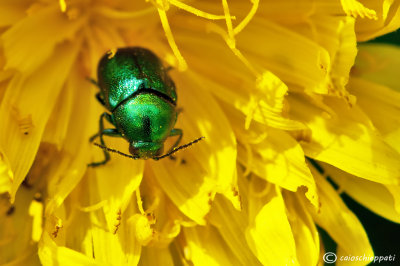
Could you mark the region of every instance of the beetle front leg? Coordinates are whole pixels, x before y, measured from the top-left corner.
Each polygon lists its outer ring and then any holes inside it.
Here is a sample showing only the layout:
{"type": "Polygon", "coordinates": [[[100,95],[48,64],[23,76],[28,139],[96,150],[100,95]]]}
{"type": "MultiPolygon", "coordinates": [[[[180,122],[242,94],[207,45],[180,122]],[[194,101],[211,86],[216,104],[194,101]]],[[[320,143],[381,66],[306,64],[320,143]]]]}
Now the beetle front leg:
{"type": "MultiPolygon", "coordinates": [[[[104,129],[100,134],[96,134],[94,137],[100,136],[100,141],[101,145],[106,146],[103,138],[104,135],[114,137],[122,137],[118,131],[116,130],[118,129],[104,129]]],[[[105,157],[103,161],[90,163],[88,166],[93,167],[95,167],[106,164],[110,159],[110,156],[108,151],[103,149],[104,157],[105,157]]]]}
{"type": "Polygon", "coordinates": [[[183,136],[183,131],[180,129],[175,128],[171,130],[169,137],[174,136],[179,136],[175,143],[174,144],[170,149],[168,152],[168,153],[171,152],[174,148],[178,146],[183,136]]]}
{"type": "MultiPolygon", "coordinates": [[[[117,129],[104,129],[104,118],[110,122],[112,123],[112,119],[113,120],[111,115],[105,112],[100,116],[99,125],[99,133],[96,134],[90,138],[90,142],[93,142],[95,138],[99,137],[101,145],[106,146],[103,137],[104,135],[108,136],[117,137],[121,137],[121,136],[117,129]]],[[[103,161],[91,163],[87,166],[94,167],[102,165],[103,165],[109,161],[110,160],[110,156],[108,151],[103,149],[103,151],[105,158],[103,161]]]]}
{"type": "MultiPolygon", "coordinates": [[[[169,150],[167,153],[171,152],[175,149],[174,148],[178,147],[179,144],[182,139],[183,135],[183,133],[182,129],[175,128],[171,130],[169,137],[174,136],[178,136],[178,138],[174,144],[169,150]]],[[[176,158],[175,156],[171,155],[168,157],[173,160],[177,159],[176,158]]],[[[183,161],[182,159],[182,163],[185,163],[184,159],[183,161]]]]}

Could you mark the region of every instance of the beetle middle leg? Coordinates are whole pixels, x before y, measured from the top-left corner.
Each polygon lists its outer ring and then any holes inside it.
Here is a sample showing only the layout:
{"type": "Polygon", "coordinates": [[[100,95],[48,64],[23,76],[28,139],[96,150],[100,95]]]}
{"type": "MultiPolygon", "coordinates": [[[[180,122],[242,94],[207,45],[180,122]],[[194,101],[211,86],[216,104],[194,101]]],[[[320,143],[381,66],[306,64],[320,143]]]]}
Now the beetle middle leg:
{"type": "MultiPolygon", "coordinates": [[[[174,136],[178,136],[178,138],[175,143],[171,147],[167,153],[172,152],[179,144],[182,139],[183,135],[183,133],[182,129],[175,128],[171,130],[169,137],[174,136]]],[[[176,160],[176,157],[172,155],[170,155],[169,158],[173,160],[176,160]]],[[[182,160],[182,163],[186,163],[186,161],[184,160],[182,160]]]]}
{"type": "MultiPolygon", "coordinates": [[[[113,120],[111,115],[106,112],[105,112],[100,116],[99,125],[99,132],[90,138],[90,142],[92,142],[98,137],[99,137],[101,145],[105,146],[105,143],[103,137],[104,135],[114,137],[121,137],[121,136],[117,129],[104,129],[104,118],[108,121],[113,124],[113,120]]],[[[88,164],[88,166],[95,167],[100,165],[104,165],[106,163],[110,160],[110,156],[108,151],[103,149],[104,155],[104,160],[99,162],[96,162],[88,164]]]]}

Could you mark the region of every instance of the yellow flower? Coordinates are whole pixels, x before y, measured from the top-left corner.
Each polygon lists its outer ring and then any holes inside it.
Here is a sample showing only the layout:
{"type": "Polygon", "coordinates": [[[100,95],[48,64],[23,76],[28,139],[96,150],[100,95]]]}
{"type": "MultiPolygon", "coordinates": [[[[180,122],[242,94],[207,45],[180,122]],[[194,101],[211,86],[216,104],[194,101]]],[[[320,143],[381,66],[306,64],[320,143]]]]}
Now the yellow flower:
{"type": "MultiPolygon", "coordinates": [[[[0,124],[0,263],[17,264],[72,265],[169,265],[177,264],[214,265],[315,265],[322,262],[324,251],[317,228],[322,227],[338,244],[337,255],[374,256],[367,235],[358,219],[341,200],[340,193],[345,192],[381,216],[400,224],[400,133],[399,129],[400,97],[397,73],[400,51],[397,47],[373,44],[357,47],[357,41],[364,41],[397,29],[400,25],[399,1],[347,0],[317,1],[189,1],[167,0],[137,1],[20,0],[0,2],[0,124]],[[88,169],[87,164],[102,158],[102,151],[88,141],[98,130],[98,120],[104,109],[95,99],[97,89],[87,79],[96,77],[97,60],[108,50],[128,46],[141,46],[152,50],[169,66],[173,67],[170,73],[177,86],[178,104],[181,109],[176,127],[184,130],[183,144],[204,135],[205,140],[176,154],[177,160],[133,160],[112,154],[111,161],[104,166],[88,169]],[[327,180],[327,175],[340,187],[336,191],[327,180]]],[[[120,138],[106,138],[107,146],[127,153],[128,143],[120,138]]],[[[174,143],[172,138],[165,143],[167,147],[174,143]]]]}

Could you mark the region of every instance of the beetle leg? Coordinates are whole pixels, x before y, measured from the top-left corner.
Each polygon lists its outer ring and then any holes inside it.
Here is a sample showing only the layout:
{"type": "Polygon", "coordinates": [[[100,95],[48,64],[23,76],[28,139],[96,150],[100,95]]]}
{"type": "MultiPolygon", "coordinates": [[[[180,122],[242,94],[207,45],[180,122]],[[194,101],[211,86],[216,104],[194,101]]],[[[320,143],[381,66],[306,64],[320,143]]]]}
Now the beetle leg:
{"type": "MultiPolygon", "coordinates": [[[[167,153],[172,152],[174,148],[176,148],[179,144],[183,136],[183,132],[182,129],[175,128],[173,129],[172,129],[169,136],[178,136],[178,138],[172,147],[171,147],[167,153]]],[[[175,156],[171,155],[168,157],[173,160],[177,159],[176,158],[175,156]]],[[[182,159],[182,163],[185,163],[184,159],[183,161],[182,159]]]]}
{"type": "Polygon", "coordinates": [[[105,102],[100,92],[96,94],[96,99],[104,106],[105,106],[105,102]]]}
{"type": "MultiPolygon", "coordinates": [[[[93,142],[98,136],[102,135],[102,132],[108,130],[104,128],[103,118],[104,118],[109,122],[114,125],[112,115],[109,114],[105,112],[100,116],[99,127],[99,133],[97,133],[90,138],[90,142],[93,142]]],[[[113,135],[109,135],[106,133],[104,133],[106,135],[111,136],[113,135]]]]}
{"type": "MultiPolygon", "coordinates": [[[[116,130],[118,129],[105,129],[99,134],[94,135],[97,136],[95,137],[100,136],[100,142],[104,147],[105,145],[103,138],[103,135],[114,137],[121,137],[120,133],[116,130]]],[[[93,167],[94,167],[106,164],[110,159],[109,153],[108,151],[103,149],[104,154],[105,158],[104,160],[99,162],[95,162],[88,164],[88,166],[93,167]]]]}
{"type": "MultiPolygon", "coordinates": [[[[120,133],[115,129],[104,129],[101,135],[104,135],[112,137],[122,137],[120,133]]],[[[90,142],[92,142],[101,134],[97,133],[90,138],[90,142]]]]}
{"type": "Polygon", "coordinates": [[[178,146],[183,136],[183,131],[181,129],[175,128],[173,129],[172,129],[169,136],[171,137],[172,136],[179,136],[177,140],[168,152],[171,152],[174,148],[178,146]]]}
{"type": "Polygon", "coordinates": [[[99,86],[96,80],[92,78],[88,77],[86,79],[91,83],[96,86],[99,87],[99,86]]]}
{"type": "MultiPolygon", "coordinates": [[[[120,133],[115,129],[104,129],[104,118],[110,122],[112,121],[112,116],[105,112],[100,116],[99,125],[99,133],[96,134],[90,138],[91,143],[97,137],[99,137],[101,145],[105,146],[105,141],[104,143],[103,135],[111,136],[116,137],[121,137],[120,133]]],[[[105,164],[106,162],[110,160],[110,156],[108,151],[103,149],[104,154],[105,158],[104,160],[99,162],[91,163],[88,166],[94,167],[105,164]]]]}

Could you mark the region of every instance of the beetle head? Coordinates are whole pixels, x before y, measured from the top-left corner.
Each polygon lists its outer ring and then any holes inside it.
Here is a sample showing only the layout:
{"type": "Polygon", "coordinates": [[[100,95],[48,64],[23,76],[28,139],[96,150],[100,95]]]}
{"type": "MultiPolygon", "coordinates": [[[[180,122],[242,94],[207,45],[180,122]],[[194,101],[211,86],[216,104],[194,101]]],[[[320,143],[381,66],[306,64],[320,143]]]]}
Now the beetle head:
{"type": "Polygon", "coordinates": [[[159,156],[163,153],[163,143],[161,142],[132,142],[129,147],[129,151],[133,156],[138,158],[141,159],[146,159],[153,158],[159,156]]]}

